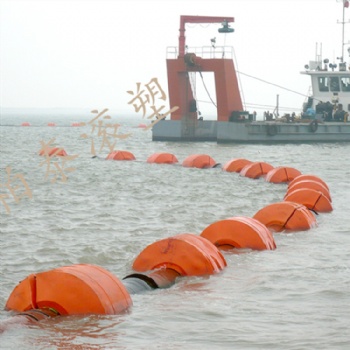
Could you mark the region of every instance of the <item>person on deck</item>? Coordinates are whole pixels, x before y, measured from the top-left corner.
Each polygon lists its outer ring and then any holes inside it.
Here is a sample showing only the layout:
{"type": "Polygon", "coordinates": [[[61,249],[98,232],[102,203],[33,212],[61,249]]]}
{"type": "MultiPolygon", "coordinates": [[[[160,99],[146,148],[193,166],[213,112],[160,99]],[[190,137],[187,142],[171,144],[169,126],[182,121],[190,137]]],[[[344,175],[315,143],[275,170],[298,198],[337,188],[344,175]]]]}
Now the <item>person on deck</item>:
{"type": "Polygon", "coordinates": [[[343,106],[342,104],[338,104],[338,105],[334,113],[333,118],[336,121],[345,121],[345,116],[346,112],[343,110],[343,106]]]}

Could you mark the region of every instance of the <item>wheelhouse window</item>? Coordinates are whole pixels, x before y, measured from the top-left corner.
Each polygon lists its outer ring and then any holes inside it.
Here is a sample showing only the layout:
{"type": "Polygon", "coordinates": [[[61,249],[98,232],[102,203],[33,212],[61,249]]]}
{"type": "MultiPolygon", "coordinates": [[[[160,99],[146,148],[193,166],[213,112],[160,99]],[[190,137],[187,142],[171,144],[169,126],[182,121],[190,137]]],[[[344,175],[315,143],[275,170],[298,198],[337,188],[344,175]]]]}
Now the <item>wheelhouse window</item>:
{"type": "Polygon", "coordinates": [[[345,92],[350,92],[350,77],[340,77],[341,87],[342,91],[345,92]]]}
{"type": "Polygon", "coordinates": [[[330,77],[330,90],[334,92],[339,92],[340,90],[339,80],[338,77],[330,77]]]}
{"type": "Polygon", "coordinates": [[[322,76],[324,77],[318,77],[318,81],[319,91],[324,92],[330,91],[329,90],[329,78],[326,76],[322,76]]]}

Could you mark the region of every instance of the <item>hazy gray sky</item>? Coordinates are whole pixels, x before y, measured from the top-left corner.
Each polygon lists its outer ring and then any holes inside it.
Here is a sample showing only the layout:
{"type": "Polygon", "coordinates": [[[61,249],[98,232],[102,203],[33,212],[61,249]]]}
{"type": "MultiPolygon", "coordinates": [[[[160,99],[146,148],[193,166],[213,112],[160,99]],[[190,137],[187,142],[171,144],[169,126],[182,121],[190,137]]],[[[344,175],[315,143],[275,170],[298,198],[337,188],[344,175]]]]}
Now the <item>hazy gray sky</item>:
{"type": "MultiPolygon", "coordinates": [[[[251,0],[153,0],[44,0],[0,0],[0,79],[0,107],[60,107],[107,108],[133,111],[128,102],[131,98],[125,91],[136,90],[136,82],[143,84],[156,77],[167,94],[166,57],[167,46],[178,46],[180,15],[231,16],[235,18],[234,33],[225,35],[217,32],[220,24],[204,25],[187,25],[186,30],[186,43],[191,46],[210,45],[210,39],[216,36],[217,44],[233,46],[238,70],[245,73],[307,95],[310,84],[309,78],[300,74],[305,64],[315,59],[316,43],[322,43],[322,55],[332,61],[341,55],[341,25],[336,22],[342,20],[342,0],[251,0]]],[[[246,104],[274,105],[278,93],[281,107],[300,107],[305,98],[243,75],[240,78],[246,104]]],[[[346,28],[347,42],[350,38],[350,23],[346,28]]],[[[346,20],[350,19],[350,7],[346,11],[346,20]]],[[[208,82],[213,76],[207,76],[208,82]]]]}

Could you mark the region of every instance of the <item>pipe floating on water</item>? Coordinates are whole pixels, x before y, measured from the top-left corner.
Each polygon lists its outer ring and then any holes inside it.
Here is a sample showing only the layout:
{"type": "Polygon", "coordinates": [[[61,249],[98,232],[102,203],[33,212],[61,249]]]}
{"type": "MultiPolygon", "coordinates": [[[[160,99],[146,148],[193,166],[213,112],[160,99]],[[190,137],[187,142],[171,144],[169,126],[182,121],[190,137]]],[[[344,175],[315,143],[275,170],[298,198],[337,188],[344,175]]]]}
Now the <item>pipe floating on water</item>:
{"type": "Polygon", "coordinates": [[[55,310],[51,309],[36,309],[34,310],[30,310],[12,315],[12,317],[6,320],[0,322],[0,334],[5,331],[12,328],[12,329],[16,327],[29,325],[36,322],[39,322],[46,319],[53,318],[60,315],[55,310]]]}
{"type": "Polygon", "coordinates": [[[184,167],[192,167],[205,169],[208,168],[212,168],[217,165],[216,164],[215,160],[211,157],[209,155],[203,154],[196,154],[188,156],[183,162],[182,165],[184,167]]]}
{"type": "Polygon", "coordinates": [[[114,151],[107,155],[106,160],[134,160],[136,159],[132,152],[121,150],[117,150],[119,151],[114,151]]]}
{"type": "Polygon", "coordinates": [[[227,219],[215,222],[203,230],[200,236],[207,239],[221,250],[226,250],[234,248],[246,248],[256,250],[272,250],[276,249],[276,245],[272,233],[266,226],[256,219],[247,217],[232,217],[227,219]]]}
{"type": "Polygon", "coordinates": [[[242,158],[238,158],[230,160],[226,163],[225,164],[222,169],[224,171],[231,172],[235,172],[239,173],[245,166],[252,163],[252,161],[242,158]]]}
{"type": "Polygon", "coordinates": [[[127,310],[133,304],[130,296],[124,285],[110,272],[98,266],[86,264],[79,264],[77,265],[67,266],[58,268],[48,271],[30,275],[17,285],[10,295],[6,303],[5,309],[25,313],[31,310],[54,310],[57,314],[64,315],[95,314],[101,314],[110,315],[119,314],[127,310]]]}
{"type": "Polygon", "coordinates": [[[329,190],[329,188],[327,184],[320,178],[317,176],[309,174],[304,174],[299,176],[298,176],[293,180],[289,183],[288,188],[292,186],[296,183],[301,181],[308,180],[315,181],[320,183],[329,190]]]}
{"type": "Polygon", "coordinates": [[[311,229],[317,225],[316,220],[314,216],[307,207],[301,204],[288,201],[283,201],[285,202],[280,202],[271,204],[259,210],[253,217],[265,225],[273,231],[278,232],[285,230],[292,231],[299,231],[311,229]]]}
{"type": "Polygon", "coordinates": [[[34,321],[41,321],[45,319],[52,318],[60,315],[55,309],[51,308],[43,308],[39,309],[33,309],[19,313],[14,316],[22,316],[34,321]]]}
{"type": "Polygon", "coordinates": [[[308,189],[312,189],[321,192],[331,203],[332,201],[331,196],[329,191],[321,182],[317,182],[312,180],[304,180],[295,183],[289,187],[288,188],[286,194],[287,195],[295,191],[295,190],[304,188],[308,189]]]}
{"type": "Polygon", "coordinates": [[[287,183],[295,179],[296,177],[301,175],[300,171],[294,168],[290,167],[276,167],[268,172],[265,179],[267,182],[276,183],[287,183]]]}
{"type": "Polygon", "coordinates": [[[148,157],[147,162],[150,163],[167,164],[171,164],[178,163],[178,160],[175,155],[174,155],[170,153],[154,153],[154,154],[148,157]]]}
{"type": "Polygon", "coordinates": [[[21,126],[24,126],[27,127],[32,125],[28,122],[23,122],[22,121],[21,126]]]}
{"type": "Polygon", "coordinates": [[[173,269],[165,268],[160,268],[162,269],[154,270],[147,274],[134,273],[127,276],[123,278],[123,283],[127,289],[130,294],[135,294],[141,292],[155,289],[160,288],[167,288],[171,286],[175,283],[176,278],[181,275],[173,269]]]}
{"type": "Polygon", "coordinates": [[[265,175],[274,168],[273,166],[268,163],[264,162],[254,162],[245,166],[244,166],[240,172],[240,175],[254,179],[260,178],[261,177],[265,175]]]}
{"type": "Polygon", "coordinates": [[[193,276],[210,275],[219,272],[227,266],[226,260],[216,246],[203,237],[188,233],[184,233],[169,238],[163,239],[147,246],[136,258],[133,263],[132,268],[138,272],[145,272],[160,269],[171,269],[181,276],[193,276]]]}
{"type": "Polygon", "coordinates": [[[321,192],[313,189],[307,188],[300,188],[288,193],[284,198],[285,201],[289,201],[305,205],[308,209],[313,210],[317,212],[330,212],[333,210],[332,205],[328,198],[321,192]]]}

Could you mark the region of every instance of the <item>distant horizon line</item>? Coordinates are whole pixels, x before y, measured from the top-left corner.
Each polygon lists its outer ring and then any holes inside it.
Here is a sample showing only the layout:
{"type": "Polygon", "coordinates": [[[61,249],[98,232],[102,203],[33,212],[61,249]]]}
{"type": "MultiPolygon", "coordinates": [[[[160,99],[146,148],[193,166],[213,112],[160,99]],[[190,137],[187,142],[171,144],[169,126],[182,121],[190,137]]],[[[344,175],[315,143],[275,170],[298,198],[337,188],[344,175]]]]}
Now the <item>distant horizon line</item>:
{"type": "MultiPolygon", "coordinates": [[[[5,109],[86,109],[90,110],[95,109],[97,108],[87,107],[4,107],[0,106],[0,110],[5,109]]],[[[123,110],[124,109],[118,109],[124,112],[126,112],[135,113],[135,112],[123,110]]],[[[108,110],[118,110],[116,109],[118,108],[108,108],[108,110]]],[[[108,107],[103,107],[106,108],[108,107]]]]}

